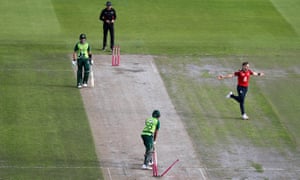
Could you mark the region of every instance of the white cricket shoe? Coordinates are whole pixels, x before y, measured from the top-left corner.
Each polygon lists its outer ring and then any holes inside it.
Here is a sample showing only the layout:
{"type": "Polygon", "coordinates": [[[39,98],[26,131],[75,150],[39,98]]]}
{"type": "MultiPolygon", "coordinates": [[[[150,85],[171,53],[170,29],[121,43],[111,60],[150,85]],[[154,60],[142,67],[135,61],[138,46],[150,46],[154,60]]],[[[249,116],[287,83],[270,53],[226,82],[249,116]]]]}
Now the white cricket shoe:
{"type": "Polygon", "coordinates": [[[152,167],[148,166],[144,164],[142,165],[142,169],[147,170],[152,170],[152,167]]]}
{"type": "Polygon", "coordinates": [[[231,90],[226,96],[226,98],[230,98],[231,96],[232,94],[233,96],[233,92],[231,90]]]}
{"type": "Polygon", "coordinates": [[[82,87],[82,85],[80,84],[76,87],[79,89],[83,88],[82,87]]]}
{"type": "Polygon", "coordinates": [[[87,87],[88,86],[85,82],[83,85],[83,87],[87,87]]]}
{"type": "Polygon", "coordinates": [[[246,115],[248,114],[243,114],[242,117],[243,120],[248,120],[250,118],[246,115]]]}

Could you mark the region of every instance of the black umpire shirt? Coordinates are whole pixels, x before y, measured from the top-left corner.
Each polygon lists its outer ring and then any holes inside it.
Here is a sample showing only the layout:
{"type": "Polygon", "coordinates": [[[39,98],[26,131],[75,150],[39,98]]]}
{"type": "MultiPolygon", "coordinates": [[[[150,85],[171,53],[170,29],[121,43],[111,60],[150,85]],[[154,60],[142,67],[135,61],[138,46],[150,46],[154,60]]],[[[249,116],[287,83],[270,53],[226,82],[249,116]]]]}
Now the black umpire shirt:
{"type": "Polygon", "coordinates": [[[103,21],[105,24],[108,19],[111,23],[112,20],[116,20],[117,16],[116,12],[113,8],[109,9],[105,8],[106,9],[103,9],[100,15],[99,19],[103,21]]]}

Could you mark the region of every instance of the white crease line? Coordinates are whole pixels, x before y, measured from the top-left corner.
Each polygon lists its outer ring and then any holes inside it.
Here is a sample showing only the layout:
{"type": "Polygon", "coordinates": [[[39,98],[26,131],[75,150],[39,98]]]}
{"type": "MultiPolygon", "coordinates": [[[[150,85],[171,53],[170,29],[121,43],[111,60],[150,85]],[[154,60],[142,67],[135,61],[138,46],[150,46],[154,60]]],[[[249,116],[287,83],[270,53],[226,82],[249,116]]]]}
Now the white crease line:
{"type": "Polygon", "coordinates": [[[158,74],[158,73],[157,69],[152,60],[151,61],[151,66],[154,72],[154,73],[158,74]]]}
{"type": "Polygon", "coordinates": [[[110,169],[108,167],[107,170],[109,175],[109,179],[112,180],[112,175],[111,177],[110,169]]]}
{"type": "Polygon", "coordinates": [[[202,168],[199,168],[201,175],[204,180],[206,180],[206,177],[205,176],[202,168]]]}
{"type": "MultiPolygon", "coordinates": [[[[109,167],[97,166],[47,166],[49,167],[43,166],[32,166],[34,167],[26,166],[0,166],[0,169],[91,169],[104,168],[108,169],[109,173],[110,173],[109,167]]],[[[264,171],[293,171],[300,172],[300,169],[278,168],[263,168],[264,171]]],[[[233,168],[205,168],[206,171],[217,171],[222,170],[231,169],[233,168]]],[[[255,169],[251,168],[241,168],[240,171],[255,171],[255,169]]],[[[201,174],[203,174],[203,177],[205,177],[204,170],[204,168],[199,167],[201,174]]],[[[124,168],[122,167],[112,167],[115,168],[124,168]]],[[[186,168],[178,168],[181,169],[185,169],[189,167],[184,167],[186,168]]],[[[197,169],[197,167],[196,167],[192,167],[190,168],[197,169]]]]}

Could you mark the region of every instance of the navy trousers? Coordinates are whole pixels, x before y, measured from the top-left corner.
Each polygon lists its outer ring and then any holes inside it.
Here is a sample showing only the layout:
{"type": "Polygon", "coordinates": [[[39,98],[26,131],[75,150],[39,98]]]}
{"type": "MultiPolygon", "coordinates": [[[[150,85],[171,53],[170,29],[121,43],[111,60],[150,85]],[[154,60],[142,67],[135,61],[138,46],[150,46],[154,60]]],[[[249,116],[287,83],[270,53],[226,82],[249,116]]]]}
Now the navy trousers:
{"type": "Polygon", "coordinates": [[[234,95],[231,95],[231,98],[235,99],[240,105],[240,110],[242,115],[245,114],[245,109],[244,105],[245,99],[248,89],[248,87],[238,86],[237,87],[238,96],[234,95]]]}

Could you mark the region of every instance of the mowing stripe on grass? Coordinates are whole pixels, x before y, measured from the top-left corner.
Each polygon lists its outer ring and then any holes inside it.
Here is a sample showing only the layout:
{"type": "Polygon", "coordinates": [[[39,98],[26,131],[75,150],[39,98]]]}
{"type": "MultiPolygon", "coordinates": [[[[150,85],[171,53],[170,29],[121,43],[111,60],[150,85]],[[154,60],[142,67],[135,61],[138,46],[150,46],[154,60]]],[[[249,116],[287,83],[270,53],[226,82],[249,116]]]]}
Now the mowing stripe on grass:
{"type": "Polygon", "coordinates": [[[293,27],[297,32],[299,36],[300,34],[300,24],[299,13],[300,1],[294,0],[283,0],[285,1],[279,0],[270,0],[274,5],[277,9],[283,16],[293,27]]]}
{"type": "Polygon", "coordinates": [[[19,39],[26,40],[34,39],[42,41],[43,37],[53,36],[61,33],[60,25],[56,17],[56,14],[52,5],[51,0],[24,0],[20,1],[16,0],[9,0],[7,1],[2,1],[0,6],[1,16],[1,24],[2,30],[0,30],[2,34],[1,38],[7,38],[12,37],[16,40],[19,39]]]}
{"type": "MultiPolygon", "coordinates": [[[[0,30],[0,80],[1,84],[0,89],[0,167],[0,179],[70,179],[101,179],[101,172],[95,151],[90,129],[80,95],[75,86],[74,74],[71,67],[68,55],[73,47],[68,47],[64,38],[64,33],[61,28],[50,0],[26,0],[22,1],[13,0],[1,2],[0,11],[3,26],[0,30]],[[52,169],[44,167],[57,167],[52,169]]],[[[79,18],[81,14],[73,14],[73,18],[79,18]]]]}

